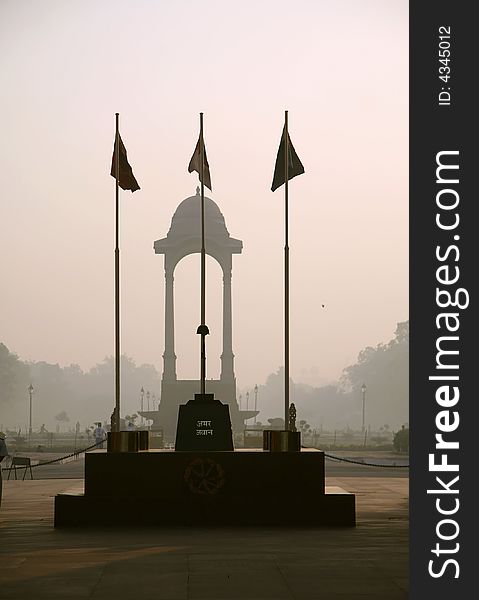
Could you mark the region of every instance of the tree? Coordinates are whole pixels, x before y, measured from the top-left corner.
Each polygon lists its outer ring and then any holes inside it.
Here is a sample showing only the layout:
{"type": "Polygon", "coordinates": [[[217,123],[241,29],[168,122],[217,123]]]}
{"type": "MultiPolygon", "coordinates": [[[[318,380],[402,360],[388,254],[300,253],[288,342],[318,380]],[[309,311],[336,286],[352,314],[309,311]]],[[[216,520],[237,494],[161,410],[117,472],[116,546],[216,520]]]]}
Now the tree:
{"type": "Polygon", "coordinates": [[[299,428],[302,434],[306,436],[307,435],[311,433],[310,428],[311,430],[311,427],[309,423],[304,419],[299,421],[299,428]]]}
{"type": "Polygon", "coordinates": [[[24,363],[2,343],[0,343],[0,407],[2,413],[6,412],[7,407],[15,412],[15,405],[23,401],[27,398],[27,388],[30,382],[30,374],[28,366],[24,363]]]}
{"type": "Polygon", "coordinates": [[[62,411],[55,416],[55,420],[58,421],[59,427],[61,423],[69,422],[70,420],[68,414],[65,412],[67,411],[62,411]]]}
{"type": "Polygon", "coordinates": [[[393,442],[394,447],[397,452],[402,453],[409,453],[409,429],[402,425],[402,428],[395,434],[393,442]]]}
{"type": "Polygon", "coordinates": [[[350,393],[356,404],[359,417],[362,394],[361,389],[364,382],[367,388],[366,395],[366,418],[368,423],[377,428],[385,423],[385,419],[394,427],[407,420],[408,412],[409,386],[409,321],[398,323],[393,339],[386,344],[379,344],[374,348],[369,346],[359,353],[357,362],[344,370],[340,381],[340,385],[344,391],[350,393]]]}
{"type": "MultiPolygon", "coordinates": [[[[49,427],[66,421],[59,421],[57,417],[67,409],[69,418],[73,422],[79,421],[85,423],[101,420],[108,420],[114,405],[114,357],[108,357],[85,373],[78,365],[72,364],[65,367],[43,361],[33,362],[23,362],[4,345],[0,342],[0,412],[3,423],[27,423],[29,410],[28,385],[33,384],[35,397],[33,417],[35,423],[45,423],[49,427]]],[[[122,396],[121,412],[130,415],[130,420],[134,421],[135,417],[134,413],[140,408],[139,393],[141,387],[159,396],[161,385],[160,375],[153,365],[145,364],[138,366],[129,356],[121,355],[122,396]]]]}
{"type": "MultiPolygon", "coordinates": [[[[335,426],[341,426],[351,420],[353,408],[350,398],[345,392],[336,385],[327,385],[320,387],[314,387],[308,384],[296,383],[290,377],[290,398],[296,407],[298,419],[303,419],[310,423],[312,427],[319,427],[320,422],[324,423],[328,422],[335,426]]],[[[258,402],[258,408],[260,412],[259,419],[264,422],[270,417],[283,410],[284,402],[284,370],[281,366],[276,372],[269,375],[264,385],[259,385],[258,402]]]]}

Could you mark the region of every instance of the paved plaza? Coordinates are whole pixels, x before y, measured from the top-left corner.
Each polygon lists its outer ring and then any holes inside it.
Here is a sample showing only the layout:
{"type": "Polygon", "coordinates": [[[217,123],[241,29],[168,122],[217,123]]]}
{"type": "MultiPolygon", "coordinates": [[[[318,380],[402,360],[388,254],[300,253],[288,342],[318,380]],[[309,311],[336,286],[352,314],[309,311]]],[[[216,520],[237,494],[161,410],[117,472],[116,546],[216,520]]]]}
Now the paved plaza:
{"type": "MultiPolygon", "coordinates": [[[[56,479],[4,481],[4,497],[0,513],[0,596],[2,600],[35,599],[57,599],[147,600],[272,600],[371,599],[392,600],[408,598],[408,479],[404,477],[387,477],[369,476],[362,477],[327,477],[326,485],[341,487],[357,495],[357,528],[123,528],[53,529],[53,497],[60,492],[82,490],[83,481],[76,479],[56,479]]],[[[244,507],[244,511],[254,511],[254,502],[244,507]]]]}

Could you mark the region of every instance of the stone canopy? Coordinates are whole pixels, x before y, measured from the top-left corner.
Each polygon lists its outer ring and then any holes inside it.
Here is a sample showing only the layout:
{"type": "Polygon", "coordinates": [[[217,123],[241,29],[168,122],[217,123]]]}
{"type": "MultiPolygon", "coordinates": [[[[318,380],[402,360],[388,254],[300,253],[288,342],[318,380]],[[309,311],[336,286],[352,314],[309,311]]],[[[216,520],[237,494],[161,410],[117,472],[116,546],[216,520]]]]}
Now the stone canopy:
{"type": "MultiPolygon", "coordinates": [[[[164,431],[167,439],[174,436],[179,405],[188,401],[199,389],[199,380],[178,380],[176,370],[174,301],[174,272],[177,265],[184,257],[201,251],[201,199],[199,187],[195,195],[188,197],[179,204],[172,218],[169,230],[165,237],[154,242],[154,253],[164,255],[165,289],[165,349],[163,355],[163,368],[161,400],[156,418],[152,417],[151,411],[146,418],[152,418],[164,431]]],[[[241,431],[244,426],[244,420],[254,416],[256,411],[240,411],[236,398],[236,380],[234,370],[234,356],[232,346],[232,255],[242,253],[243,242],[230,236],[226,226],[225,219],[218,206],[212,199],[204,197],[205,215],[205,252],[218,262],[223,272],[223,302],[221,371],[219,380],[206,379],[207,392],[214,393],[218,399],[229,404],[231,417],[234,430],[241,431]]]]}

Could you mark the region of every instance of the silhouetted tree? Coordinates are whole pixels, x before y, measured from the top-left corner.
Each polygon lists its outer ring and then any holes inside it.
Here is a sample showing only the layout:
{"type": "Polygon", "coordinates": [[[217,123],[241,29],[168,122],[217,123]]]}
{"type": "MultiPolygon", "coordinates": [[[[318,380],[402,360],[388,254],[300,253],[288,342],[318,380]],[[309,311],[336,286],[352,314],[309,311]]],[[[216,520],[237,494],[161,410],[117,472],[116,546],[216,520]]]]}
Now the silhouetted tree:
{"type": "MultiPolygon", "coordinates": [[[[366,395],[366,422],[377,428],[384,423],[386,419],[394,426],[398,426],[406,421],[408,416],[409,382],[409,321],[398,323],[394,337],[388,344],[379,344],[375,348],[369,347],[360,352],[357,363],[344,369],[339,385],[347,392],[351,393],[359,414],[362,404],[361,386],[364,382],[367,388],[366,395]]],[[[385,429],[389,429],[389,425],[384,425],[385,429]]]]}
{"type": "Polygon", "coordinates": [[[409,429],[403,425],[401,429],[395,434],[393,442],[394,447],[397,452],[401,453],[405,453],[409,452],[409,429]]]}
{"type": "Polygon", "coordinates": [[[55,419],[58,423],[58,427],[60,427],[62,423],[65,423],[70,421],[68,414],[67,415],[66,411],[61,411],[61,412],[56,415],[55,414],[55,419]]]}
{"type": "Polygon", "coordinates": [[[305,420],[303,419],[299,421],[299,430],[305,435],[306,435],[312,432],[310,430],[311,428],[310,424],[305,420]]]}
{"type": "Polygon", "coordinates": [[[0,409],[3,410],[9,405],[13,405],[21,400],[24,402],[27,397],[27,388],[30,382],[30,375],[28,366],[23,362],[2,343],[0,343],[0,409]]]}

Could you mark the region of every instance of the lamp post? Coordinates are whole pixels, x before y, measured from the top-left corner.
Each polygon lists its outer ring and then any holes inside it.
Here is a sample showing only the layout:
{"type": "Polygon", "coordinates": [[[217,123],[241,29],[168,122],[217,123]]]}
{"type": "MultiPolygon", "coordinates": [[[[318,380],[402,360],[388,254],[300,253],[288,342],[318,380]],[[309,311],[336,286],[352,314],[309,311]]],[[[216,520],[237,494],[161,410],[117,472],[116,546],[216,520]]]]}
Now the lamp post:
{"type": "Polygon", "coordinates": [[[361,387],[362,397],[362,432],[366,431],[365,430],[365,402],[366,392],[367,388],[364,382],[361,387]]]}
{"type": "Polygon", "coordinates": [[[32,384],[30,384],[28,388],[29,396],[29,445],[32,433],[32,397],[34,389],[32,384]]]}
{"type": "Polygon", "coordinates": [[[258,387],[256,383],[254,389],[255,398],[254,411],[255,409],[254,423],[256,426],[256,419],[257,405],[258,387]]]}
{"type": "MultiPolygon", "coordinates": [[[[144,394],[145,392],[143,386],[142,386],[140,390],[140,406],[142,413],[144,409],[144,394]]],[[[143,414],[141,417],[142,425],[144,425],[144,419],[143,414]]]]}
{"type": "Polygon", "coordinates": [[[246,410],[249,410],[249,391],[247,391],[246,394],[246,410]]]}

